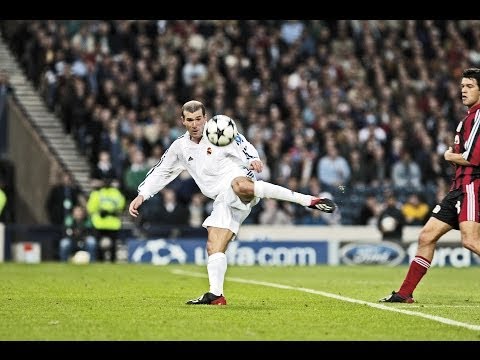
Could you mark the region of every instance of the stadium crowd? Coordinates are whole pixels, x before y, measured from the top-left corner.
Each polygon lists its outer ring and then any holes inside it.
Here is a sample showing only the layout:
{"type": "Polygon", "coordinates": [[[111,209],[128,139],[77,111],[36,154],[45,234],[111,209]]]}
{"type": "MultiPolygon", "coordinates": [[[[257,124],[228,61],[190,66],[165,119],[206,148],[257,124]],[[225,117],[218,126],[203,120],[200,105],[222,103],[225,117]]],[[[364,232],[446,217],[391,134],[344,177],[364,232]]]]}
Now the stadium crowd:
{"type": "MultiPolygon", "coordinates": [[[[5,39],[48,106],[62,121],[65,132],[73,136],[82,152],[90,160],[92,184],[98,187],[106,180],[116,180],[127,202],[135,197],[137,186],[171,143],[184,132],[178,111],[183,103],[190,99],[202,100],[211,114],[225,114],[235,119],[240,131],[258,150],[267,167],[258,177],[301,192],[314,194],[327,193],[339,204],[339,210],[331,215],[272,200],[262,202],[244,223],[261,224],[366,224],[375,222],[393,193],[405,216],[406,223],[421,224],[428,215],[427,209],[447,192],[453,169],[442,157],[453,139],[458,117],[464,110],[458,98],[461,69],[480,65],[480,20],[91,20],[29,20],[10,23],[5,39]]],[[[192,179],[185,174],[144,205],[140,225],[147,228],[153,224],[183,224],[199,227],[211,203],[199,191],[192,179]]]]}

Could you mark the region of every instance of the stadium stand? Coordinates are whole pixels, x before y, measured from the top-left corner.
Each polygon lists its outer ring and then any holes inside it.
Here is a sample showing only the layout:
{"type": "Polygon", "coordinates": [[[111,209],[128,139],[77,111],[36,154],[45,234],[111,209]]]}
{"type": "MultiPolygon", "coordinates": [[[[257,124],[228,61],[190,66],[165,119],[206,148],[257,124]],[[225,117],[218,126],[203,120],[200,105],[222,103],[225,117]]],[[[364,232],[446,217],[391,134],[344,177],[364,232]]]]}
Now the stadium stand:
{"type": "MultiPolygon", "coordinates": [[[[154,148],[162,152],[183,132],[178,113],[181,104],[192,97],[204,102],[212,115],[224,113],[237,120],[239,130],[247,136],[267,161],[271,181],[285,186],[293,178],[304,188],[313,177],[319,181],[319,192],[330,192],[339,204],[342,225],[355,225],[367,195],[374,194],[383,205],[385,191],[393,191],[401,204],[411,192],[422,193],[429,206],[433,206],[438,192],[444,189],[451,175],[451,170],[441,157],[447,143],[452,139],[455,125],[464,111],[458,101],[458,77],[462,69],[469,66],[480,66],[480,54],[477,49],[480,38],[480,20],[304,20],[45,20],[11,21],[0,21],[3,39],[27,79],[43,100],[42,113],[31,115],[41,125],[54,114],[56,120],[37,128],[52,144],[60,128],[66,143],[56,151],[86,192],[91,190],[90,176],[102,151],[109,151],[113,169],[124,193],[130,193],[123,181],[137,151],[142,151],[145,163],[152,165],[161,155],[154,148]],[[401,182],[403,159],[406,153],[411,154],[412,166],[419,170],[416,185],[401,182]],[[332,182],[325,183],[318,172],[322,157],[326,159],[323,173],[332,172],[332,182]],[[343,175],[336,173],[337,155],[347,160],[343,175]],[[68,163],[67,144],[77,163],[68,163]],[[55,127],[55,132],[48,133],[45,129],[55,127]]],[[[179,200],[188,208],[190,198],[173,185],[179,200]]],[[[302,212],[294,212],[295,223],[302,223],[302,212]]],[[[253,214],[245,223],[258,223],[258,214],[253,214]]],[[[20,101],[30,94],[18,92],[20,101]]]]}

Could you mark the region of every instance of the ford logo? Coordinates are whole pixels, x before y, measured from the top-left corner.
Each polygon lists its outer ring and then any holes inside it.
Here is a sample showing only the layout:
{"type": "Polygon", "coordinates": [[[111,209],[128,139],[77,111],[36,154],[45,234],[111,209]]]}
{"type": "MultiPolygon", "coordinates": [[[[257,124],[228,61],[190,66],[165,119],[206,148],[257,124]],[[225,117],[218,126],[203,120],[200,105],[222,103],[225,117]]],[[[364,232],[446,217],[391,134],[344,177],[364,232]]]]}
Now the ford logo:
{"type": "Polygon", "coordinates": [[[376,244],[365,244],[351,243],[344,246],[340,249],[341,259],[344,264],[354,265],[363,264],[377,264],[395,266],[401,263],[405,257],[405,251],[401,246],[393,242],[383,241],[382,243],[376,244]]]}

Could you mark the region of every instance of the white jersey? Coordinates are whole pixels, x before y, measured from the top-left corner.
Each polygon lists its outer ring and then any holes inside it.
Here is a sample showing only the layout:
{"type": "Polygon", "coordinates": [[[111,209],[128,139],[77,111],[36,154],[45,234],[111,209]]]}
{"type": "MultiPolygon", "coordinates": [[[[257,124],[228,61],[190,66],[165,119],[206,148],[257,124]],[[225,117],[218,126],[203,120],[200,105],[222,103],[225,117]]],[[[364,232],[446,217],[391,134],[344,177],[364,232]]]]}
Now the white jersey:
{"type": "Polygon", "coordinates": [[[231,182],[235,177],[244,176],[256,180],[254,171],[249,169],[251,161],[260,159],[257,150],[241,134],[237,135],[232,143],[223,147],[213,146],[204,135],[198,144],[190,140],[189,131],[175,140],[165,152],[160,160],[147,174],[145,180],[138,186],[138,194],[143,196],[145,200],[151,197],[161,190],[178,176],[183,170],[187,170],[205,196],[214,199],[221,192],[231,186],[231,182]]]}

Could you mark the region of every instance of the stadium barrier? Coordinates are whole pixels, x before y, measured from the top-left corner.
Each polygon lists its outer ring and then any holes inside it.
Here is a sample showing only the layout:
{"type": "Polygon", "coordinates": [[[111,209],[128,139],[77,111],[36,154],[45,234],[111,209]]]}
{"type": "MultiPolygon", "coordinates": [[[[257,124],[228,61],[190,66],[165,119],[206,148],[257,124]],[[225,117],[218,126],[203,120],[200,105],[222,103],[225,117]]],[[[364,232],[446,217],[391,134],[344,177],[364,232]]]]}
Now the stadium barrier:
{"type": "MultiPolygon", "coordinates": [[[[376,242],[345,242],[326,239],[322,240],[302,241],[285,239],[281,241],[272,241],[268,240],[250,241],[236,240],[230,244],[226,253],[229,265],[254,266],[288,266],[343,265],[380,265],[393,266],[410,263],[414,257],[417,247],[416,243],[396,243],[388,241],[376,242]]],[[[205,249],[205,239],[182,238],[174,239],[155,238],[143,240],[133,238],[127,240],[128,263],[147,263],[155,265],[186,264],[206,265],[208,256],[205,249]]],[[[480,258],[457,243],[442,243],[438,246],[431,266],[442,266],[466,267],[480,264],[480,258]]]]}
{"type": "MultiPolygon", "coordinates": [[[[237,239],[229,245],[227,252],[228,263],[232,265],[289,266],[340,265],[382,265],[393,266],[409,263],[414,257],[417,246],[416,240],[421,227],[411,227],[405,231],[403,241],[399,242],[383,241],[377,229],[373,227],[351,226],[244,226],[239,233],[237,239]]],[[[128,263],[148,263],[156,265],[181,264],[191,263],[199,265],[206,265],[205,237],[191,238],[170,238],[158,236],[145,239],[131,238],[127,240],[128,263]]],[[[458,231],[453,231],[439,241],[432,266],[443,266],[464,267],[480,264],[480,258],[460,245],[458,231]]]]}
{"type": "MultiPolygon", "coordinates": [[[[379,264],[392,266],[409,263],[415,254],[417,237],[421,227],[405,227],[402,241],[397,243],[382,240],[380,231],[372,226],[278,226],[243,225],[235,241],[231,243],[227,252],[230,264],[247,265],[271,265],[278,266],[327,264],[332,265],[343,265],[379,264]]],[[[163,232],[159,229],[143,235],[128,229],[123,230],[120,262],[139,262],[166,265],[172,263],[186,263],[205,264],[207,257],[205,250],[206,231],[202,228],[190,229],[166,227],[163,232]]],[[[58,261],[58,245],[62,232],[58,227],[43,225],[12,225],[8,224],[3,232],[3,259],[8,261],[37,262],[39,255],[42,261],[58,261]]],[[[433,265],[444,266],[450,265],[460,267],[478,264],[480,260],[460,244],[460,233],[452,230],[440,240],[433,265]]]]}
{"type": "MultiPolygon", "coordinates": [[[[323,226],[299,225],[276,225],[272,226],[258,225],[243,225],[240,230],[237,238],[246,241],[253,240],[257,241],[261,239],[279,241],[295,239],[296,240],[311,240],[328,238],[329,240],[356,242],[358,241],[377,242],[382,242],[382,233],[374,226],[341,225],[323,226]]],[[[416,242],[421,226],[405,226],[403,230],[402,242],[407,243],[416,242]]],[[[460,235],[459,231],[451,231],[443,236],[439,242],[460,242],[460,235]]]]}

